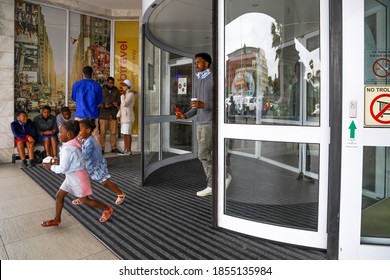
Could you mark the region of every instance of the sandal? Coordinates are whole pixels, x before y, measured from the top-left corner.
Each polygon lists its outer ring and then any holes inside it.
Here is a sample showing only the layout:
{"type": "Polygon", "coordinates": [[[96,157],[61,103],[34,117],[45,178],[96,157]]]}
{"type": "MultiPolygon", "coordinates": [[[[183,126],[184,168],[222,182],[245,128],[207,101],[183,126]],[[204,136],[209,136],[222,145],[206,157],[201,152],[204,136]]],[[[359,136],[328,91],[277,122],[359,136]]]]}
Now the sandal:
{"type": "Polygon", "coordinates": [[[60,225],[60,221],[56,220],[57,219],[53,219],[51,220],[47,220],[42,222],[41,225],[43,227],[59,226],[60,225]]]}
{"type": "Polygon", "coordinates": [[[108,210],[104,210],[102,215],[99,220],[99,222],[103,223],[107,221],[111,216],[113,213],[113,209],[110,205],[108,210]]]}
{"type": "Polygon", "coordinates": [[[82,203],[79,199],[78,197],[77,199],[73,200],[72,203],[74,205],[81,205],[82,203]]]}
{"type": "Polygon", "coordinates": [[[115,204],[119,205],[122,204],[126,196],[126,195],[123,191],[122,194],[118,195],[116,200],[115,204]]]}

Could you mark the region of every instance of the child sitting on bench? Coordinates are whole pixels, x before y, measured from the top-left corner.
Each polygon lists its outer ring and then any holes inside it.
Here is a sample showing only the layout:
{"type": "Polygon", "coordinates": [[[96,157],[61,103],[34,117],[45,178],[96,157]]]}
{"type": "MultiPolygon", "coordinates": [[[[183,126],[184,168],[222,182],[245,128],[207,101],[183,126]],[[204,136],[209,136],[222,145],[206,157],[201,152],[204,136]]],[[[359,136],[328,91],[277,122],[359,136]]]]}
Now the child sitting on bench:
{"type": "Polygon", "coordinates": [[[25,151],[25,147],[27,146],[30,167],[35,167],[34,154],[36,131],[35,126],[32,120],[28,118],[27,112],[23,111],[19,111],[17,114],[17,120],[11,123],[11,129],[14,136],[15,142],[16,148],[17,146],[18,153],[22,161],[22,167],[28,167],[25,151]]]}

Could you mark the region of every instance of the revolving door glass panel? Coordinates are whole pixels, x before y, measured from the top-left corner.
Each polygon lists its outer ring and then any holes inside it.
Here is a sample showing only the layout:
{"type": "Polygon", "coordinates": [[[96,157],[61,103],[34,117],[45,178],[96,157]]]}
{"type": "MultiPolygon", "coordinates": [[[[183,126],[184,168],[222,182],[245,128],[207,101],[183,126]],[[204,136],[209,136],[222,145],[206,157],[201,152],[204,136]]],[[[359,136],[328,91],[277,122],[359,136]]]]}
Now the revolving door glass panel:
{"type": "Polygon", "coordinates": [[[318,208],[319,186],[318,182],[319,162],[319,144],[279,142],[259,141],[236,139],[225,139],[225,156],[226,160],[225,175],[225,214],[253,221],[288,227],[316,231],[318,226],[318,208]],[[310,171],[311,177],[300,172],[300,161],[303,157],[305,161],[306,169],[310,171]],[[242,150],[253,151],[253,156],[249,153],[243,153],[242,150]],[[306,157],[301,156],[302,150],[306,150],[306,157]],[[241,144],[236,146],[235,141],[241,144]]]}

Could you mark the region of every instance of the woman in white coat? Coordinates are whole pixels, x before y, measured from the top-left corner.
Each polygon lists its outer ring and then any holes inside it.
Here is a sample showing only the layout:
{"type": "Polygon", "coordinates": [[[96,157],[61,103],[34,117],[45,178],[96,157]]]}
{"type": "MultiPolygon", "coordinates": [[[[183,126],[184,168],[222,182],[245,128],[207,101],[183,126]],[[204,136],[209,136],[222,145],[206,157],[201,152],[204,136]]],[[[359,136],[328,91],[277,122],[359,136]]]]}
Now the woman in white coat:
{"type": "Polygon", "coordinates": [[[134,123],[135,119],[134,111],[133,109],[135,101],[135,91],[131,91],[132,83],[127,79],[122,82],[123,91],[121,93],[121,98],[120,109],[117,114],[117,119],[121,126],[121,132],[124,136],[124,151],[117,154],[122,155],[131,155],[132,153],[131,149],[132,139],[132,127],[134,123]]]}

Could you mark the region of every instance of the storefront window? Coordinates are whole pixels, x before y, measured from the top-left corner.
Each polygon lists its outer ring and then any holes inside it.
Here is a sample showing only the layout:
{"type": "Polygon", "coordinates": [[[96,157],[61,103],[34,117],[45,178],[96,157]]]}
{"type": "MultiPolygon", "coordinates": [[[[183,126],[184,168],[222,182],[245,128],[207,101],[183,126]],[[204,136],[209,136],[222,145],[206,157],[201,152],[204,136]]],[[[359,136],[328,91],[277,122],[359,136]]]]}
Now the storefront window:
{"type": "Polygon", "coordinates": [[[300,1],[282,1],[258,4],[247,4],[237,0],[225,1],[225,64],[226,74],[225,109],[226,117],[225,122],[234,123],[259,124],[319,126],[320,106],[320,71],[321,67],[320,56],[319,23],[319,1],[304,0],[300,1]]]}

